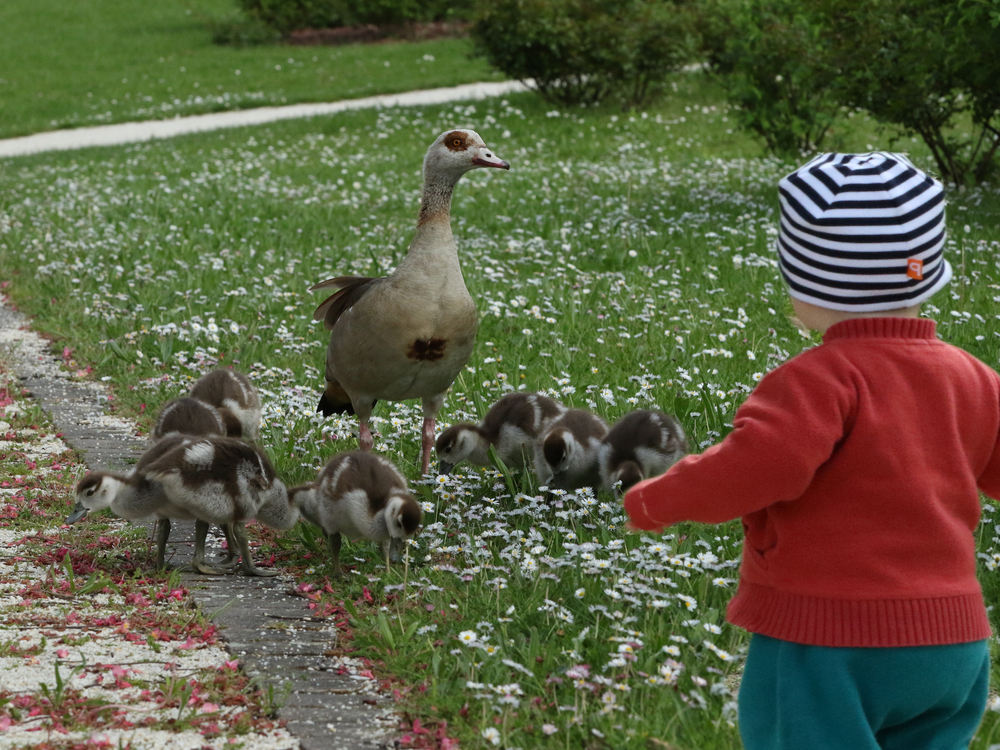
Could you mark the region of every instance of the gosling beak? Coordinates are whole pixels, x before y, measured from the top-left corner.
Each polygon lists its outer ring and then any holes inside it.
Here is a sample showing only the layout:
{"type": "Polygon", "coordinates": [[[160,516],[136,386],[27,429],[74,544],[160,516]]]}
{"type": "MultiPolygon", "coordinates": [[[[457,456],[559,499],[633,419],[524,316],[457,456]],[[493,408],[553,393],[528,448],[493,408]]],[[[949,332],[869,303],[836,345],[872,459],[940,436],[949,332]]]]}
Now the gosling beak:
{"type": "Polygon", "coordinates": [[[454,469],[454,464],[452,464],[442,460],[443,461],[439,461],[437,470],[439,475],[448,475],[454,469]]]}
{"type": "Polygon", "coordinates": [[[74,524],[84,518],[89,513],[89,509],[85,508],[81,503],[77,503],[71,513],[66,519],[64,523],[68,525],[74,524]]]}

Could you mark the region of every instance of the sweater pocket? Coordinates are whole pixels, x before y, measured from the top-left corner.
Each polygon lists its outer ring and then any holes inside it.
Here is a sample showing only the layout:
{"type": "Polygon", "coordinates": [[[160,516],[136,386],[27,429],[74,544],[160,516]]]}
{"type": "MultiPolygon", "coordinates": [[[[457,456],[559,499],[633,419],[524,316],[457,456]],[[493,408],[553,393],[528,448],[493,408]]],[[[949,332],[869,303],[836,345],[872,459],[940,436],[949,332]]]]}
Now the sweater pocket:
{"type": "Polygon", "coordinates": [[[751,560],[754,567],[766,570],[769,565],[769,558],[777,546],[778,542],[777,535],[772,524],[768,523],[767,513],[766,509],[754,513],[741,519],[744,532],[744,554],[751,560]]]}

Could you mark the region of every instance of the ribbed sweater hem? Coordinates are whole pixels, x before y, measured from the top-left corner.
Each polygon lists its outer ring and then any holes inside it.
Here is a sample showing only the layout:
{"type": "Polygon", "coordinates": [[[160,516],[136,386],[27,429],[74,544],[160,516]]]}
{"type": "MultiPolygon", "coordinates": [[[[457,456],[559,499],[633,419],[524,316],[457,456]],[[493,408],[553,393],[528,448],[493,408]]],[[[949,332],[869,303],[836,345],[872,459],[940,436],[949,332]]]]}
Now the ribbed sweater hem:
{"type": "Polygon", "coordinates": [[[967,595],[921,599],[848,600],[804,596],[741,581],[738,592],[729,605],[726,616],[730,622],[751,632],[801,644],[835,647],[886,647],[944,645],[982,640],[991,637],[991,629],[981,592],[967,595]]]}

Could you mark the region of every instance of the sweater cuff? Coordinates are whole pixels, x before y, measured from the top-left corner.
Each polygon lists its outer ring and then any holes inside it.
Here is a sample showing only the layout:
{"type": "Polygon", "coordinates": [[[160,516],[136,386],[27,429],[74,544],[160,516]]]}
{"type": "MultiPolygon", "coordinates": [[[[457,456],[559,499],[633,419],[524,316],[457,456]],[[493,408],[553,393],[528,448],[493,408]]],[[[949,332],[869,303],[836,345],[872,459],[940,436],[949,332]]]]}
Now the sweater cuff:
{"type": "Polygon", "coordinates": [[[651,485],[655,482],[656,478],[651,478],[634,485],[626,494],[623,501],[624,509],[628,515],[633,526],[642,530],[659,532],[663,530],[664,523],[656,520],[649,514],[648,504],[652,499],[651,485]]]}

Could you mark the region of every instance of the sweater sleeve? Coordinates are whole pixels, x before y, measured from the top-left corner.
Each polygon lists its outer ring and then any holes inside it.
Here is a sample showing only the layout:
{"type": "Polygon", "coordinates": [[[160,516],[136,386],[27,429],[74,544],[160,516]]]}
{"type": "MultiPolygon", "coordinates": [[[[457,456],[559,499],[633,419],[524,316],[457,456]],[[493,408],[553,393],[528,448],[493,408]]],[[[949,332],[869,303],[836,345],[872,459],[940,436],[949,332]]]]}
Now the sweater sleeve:
{"type": "Polygon", "coordinates": [[[977,479],[977,484],[980,491],[992,499],[1000,501],[1000,435],[997,435],[992,454],[984,470],[977,479]]]}
{"type": "Polygon", "coordinates": [[[809,485],[817,469],[830,458],[837,444],[849,432],[857,400],[850,372],[830,365],[829,361],[806,352],[766,375],[737,412],[732,431],[724,440],[699,455],[686,456],[663,475],[636,484],[626,495],[623,503],[634,527],[653,531],[683,521],[721,523],[759,510],[777,502],[795,500],[809,485]]]}

